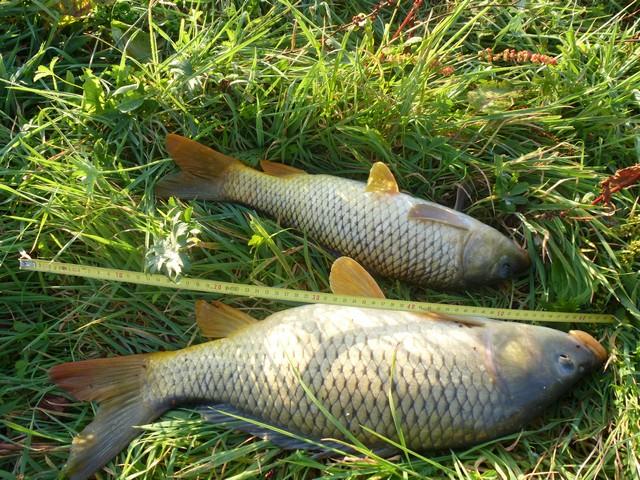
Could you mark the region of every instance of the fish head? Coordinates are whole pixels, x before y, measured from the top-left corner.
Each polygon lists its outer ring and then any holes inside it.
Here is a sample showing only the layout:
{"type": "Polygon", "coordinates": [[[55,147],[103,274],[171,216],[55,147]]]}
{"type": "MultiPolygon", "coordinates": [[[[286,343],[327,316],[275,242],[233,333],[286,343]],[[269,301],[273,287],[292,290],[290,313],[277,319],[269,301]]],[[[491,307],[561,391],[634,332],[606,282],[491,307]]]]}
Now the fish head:
{"type": "Polygon", "coordinates": [[[567,333],[558,330],[521,324],[509,329],[509,323],[497,329],[492,343],[493,369],[498,384],[509,393],[514,408],[533,414],[559,397],[583,377],[603,364],[607,357],[606,351],[598,341],[586,332],[574,331],[567,333]]]}
{"type": "Polygon", "coordinates": [[[493,228],[480,224],[477,229],[472,230],[465,243],[462,262],[463,266],[463,280],[468,285],[480,285],[509,279],[528,268],[530,261],[528,253],[512,241],[493,228]]]}

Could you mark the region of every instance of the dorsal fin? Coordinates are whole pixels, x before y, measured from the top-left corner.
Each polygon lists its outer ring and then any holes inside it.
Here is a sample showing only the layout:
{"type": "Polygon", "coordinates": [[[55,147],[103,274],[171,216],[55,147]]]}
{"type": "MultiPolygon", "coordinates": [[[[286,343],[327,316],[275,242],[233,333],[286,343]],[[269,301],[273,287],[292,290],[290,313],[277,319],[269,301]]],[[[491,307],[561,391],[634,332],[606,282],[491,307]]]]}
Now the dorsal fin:
{"type": "Polygon", "coordinates": [[[332,292],[339,295],[348,295],[381,298],[385,298],[384,294],[377,283],[365,269],[356,261],[348,257],[343,256],[334,261],[331,270],[329,279],[332,292]]]}
{"type": "Polygon", "coordinates": [[[308,173],[303,170],[287,165],[281,163],[273,162],[266,160],[261,160],[260,163],[262,170],[267,174],[273,176],[280,177],[284,177],[292,175],[304,174],[308,173]]]}
{"type": "MultiPolygon", "coordinates": [[[[332,266],[329,279],[332,292],[337,295],[347,295],[385,299],[386,298],[384,294],[377,283],[369,273],[356,261],[349,257],[344,256],[335,260],[332,266]]],[[[441,321],[454,322],[467,327],[479,327],[485,324],[482,318],[474,317],[459,316],[433,312],[420,312],[414,314],[430,321],[441,321]]]]}
{"type": "Polygon", "coordinates": [[[393,175],[388,166],[381,162],[375,162],[370,171],[365,191],[369,192],[390,193],[398,193],[399,191],[397,183],[393,175]]]}
{"type": "Polygon", "coordinates": [[[409,219],[421,221],[429,221],[441,223],[459,229],[468,230],[469,228],[468,222],[461,213],[453,211],[442,206],[432,203],[421,203],[413,206],[409,212],[409,219]]]}
{"type": "Polygon", "coordinates": [[[245,313],[233,307],[227,305],[221,302],[215,301],[210,303],[199,299],[196,303],[196,321],[203,335],[209,338],[222,338],[227,337],[246,327],[254,324],[258,322],[257,320],[245,313]]]}
{"type": "Polygon", "coordinates": [[[166,148],[169,154],[182,170],[196,176],[206,178],[217,177],[229,167],[235,163],[240,163],[237,159],[227,156],[193,140],[181,136],[176,134],[168,134],[166,138],[166,148]]]}

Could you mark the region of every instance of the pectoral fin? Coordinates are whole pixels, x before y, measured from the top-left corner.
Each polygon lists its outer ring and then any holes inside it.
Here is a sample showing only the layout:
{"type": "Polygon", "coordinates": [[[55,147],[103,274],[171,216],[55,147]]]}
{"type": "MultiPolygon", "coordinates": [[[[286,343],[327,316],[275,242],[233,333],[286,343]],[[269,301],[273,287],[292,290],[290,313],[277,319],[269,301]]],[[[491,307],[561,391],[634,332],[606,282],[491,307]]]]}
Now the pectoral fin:
{"type": "Polygon", "coordinates": [[[290,450],[299,449],[317,452],[324,452],[341,446],[335,442],[328,442],[315,439],[302,437],[283,428],[276,426],[269,425],[256,417],[247,414],[229,405],[223,404],[212,404],[214,405],[202,406],[197,409],[204,419],[215,424],[225,424],[232,428],[255,436],[268,441],[281,448],[290,450]]]}
{"type": "Polygon", "coordinates": [[[385,298],[384,294],[372,276],[356,261],[348,257],[341,257],[333,262],[329,278],[331,289],[334,294],[358,296],[378,298],[385,298]]]}
{"type": "Polygon", "coordinates": [[[459,213],[437,204],[431,203],[420,203],[412,207],[409,212],[409,219],[420,221],[430,221],[444,224],[454,228],[465,230],[469,229],[468,221],[459,213]]]}
{"type": "Polygon", "coordinates": [[[485,325],[484,319],[480,317],[476,317],[455,315],[440,313],[432,312],[434,313],[420,313],[418,314],[429,320],[454,322],[461,326],[470,327],[481,327],[485,325]]]}
{"type": "MultiPolygon", "coordinates": [[[[361,453],[356,447],[344,442],[328,439],[320,439],[296,434],[284,428],[268,424],[256,417],[245,413],[227,404],[213,404],[198,407],[197,410],[205,420],[214,424],[222,424],[234,429],[257,437],[270,442],[277,447],[288,450],[304,450],[312,454],[315,459],[331,458],[336,456],[357,455],[361,453]]],[[[385,457],[397,454],[397,449],[391,445],[381,442],[371,446],[371,451],[376,455],[385,457]]]]}

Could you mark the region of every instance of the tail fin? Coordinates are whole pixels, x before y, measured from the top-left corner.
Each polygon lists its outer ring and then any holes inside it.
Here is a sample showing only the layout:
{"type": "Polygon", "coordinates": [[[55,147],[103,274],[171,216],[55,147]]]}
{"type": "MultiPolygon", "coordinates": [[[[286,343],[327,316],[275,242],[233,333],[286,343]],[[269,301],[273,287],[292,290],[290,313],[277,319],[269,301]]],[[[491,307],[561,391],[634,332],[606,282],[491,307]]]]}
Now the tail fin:
{"type": "Polygon", "coordinates": [[[225,155],[197,142],[175,134],[168,134],[166,140],[166,148],[170,155],[181,169],[180,173],[170,175],[162,179],[156,186],[156,195],[160,197],[167,197],[171,196],[188,199],[222,200],[222,184],[224,180],[224,173],[231,167],[237,167],[243,164],[236,159],[225,155]]]}
{"type": "Polygon", "coordinates": [[[91,360],[61,364],[50,369],[50,378],[60,387],[68,391],[79,400],[94,400],[101,403],[101,407],[94,419],[73,441],[70,456],[66,466],[66,472],[71,480],[83,480],[88,478],[117,454],[134,438],[141,432],[134,427],[149,423],[160,415],[165,408],[160,405],[155,405],[142,395],[142,388],[150,355],[133,355],[131,356],[91,360]]]}

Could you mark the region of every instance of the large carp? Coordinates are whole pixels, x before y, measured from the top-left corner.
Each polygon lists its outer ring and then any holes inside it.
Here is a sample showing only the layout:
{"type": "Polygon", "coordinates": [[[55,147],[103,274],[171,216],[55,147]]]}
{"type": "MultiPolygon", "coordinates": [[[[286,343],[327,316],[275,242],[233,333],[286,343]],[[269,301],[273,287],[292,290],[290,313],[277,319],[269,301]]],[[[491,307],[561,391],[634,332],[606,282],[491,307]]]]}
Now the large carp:
{"type": "MultiPolygon", "coordinates": [[[[465,318],[330,305],[308,305],[281,311],[260,321],[221,303],[198,302],[196,316],[205,336],[226,338],[175,351],[82,361],[55,366],[50,372],[52,380],[81,400],[97,400],[102,406],[93,421],[75,438],[66,471],[73,480],[85,479],[111,459],[141,431],[134,426],[148,424],[168,410],[179,405],[210,405],[204,409],[204,417],[216,422],[242,417],[236,428],[267,438],[285,448],[313,447],[302,439],[288,437],[286,431],[318,444],[335,445],[335,440],[356,440],[374,449],[389,447],[372,431],[396,442],[402,440],[413,451],[467,446],[518,430],[605,360],[606,352],[594,338],[582,331],[564,332],[543,327],[478,318],[465,318]],[[279,434],[257,425],[252,420],[281,429],[279,434]]],[[[331,272],[332,289],[338,294],[382,296],[378,286],[358,264],[345,258],[337,260],[331,272]]]]}
{"type": "Polygon", "coordinates": [[[159,197],[175,196],[180,198],[238,202],[263,211],[286,225],[298,228],[326,246],[356,260],[369,270],[390,277],[438,288],[456,288],[489,283],[510,278],[530,265],[528,254],[500,232],[460,212],[399,192],[395,179],[387,166],[379,162],[374,164],[367,183],[326,175],[310,175],[301,170],[277,163],[262,160],[263,173],[201,144],[171,133],[167,138],[167,150],[183,171],[163,178],[155,188],[159,197]]]}

